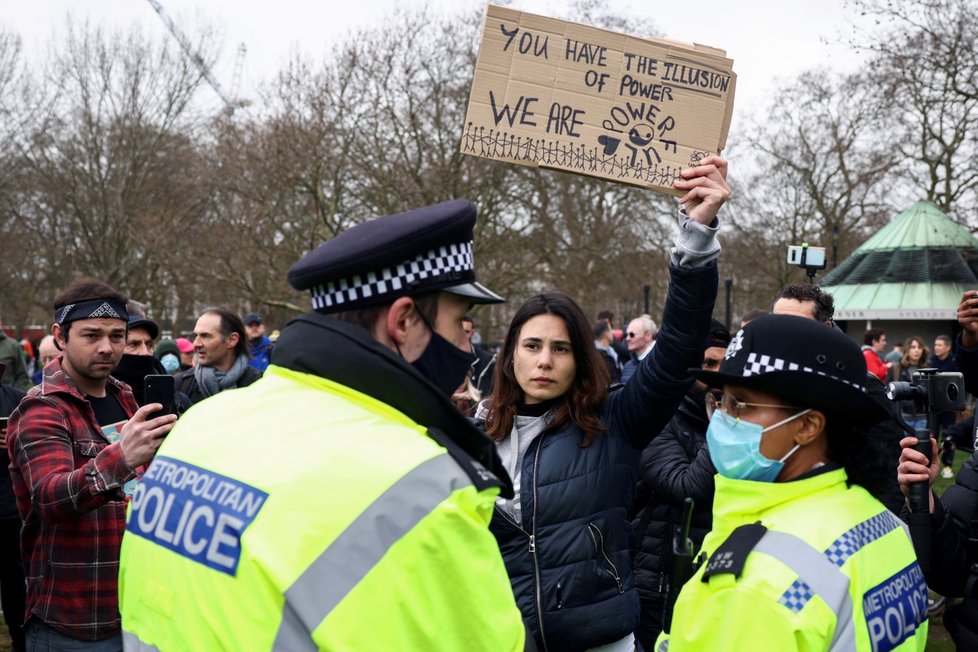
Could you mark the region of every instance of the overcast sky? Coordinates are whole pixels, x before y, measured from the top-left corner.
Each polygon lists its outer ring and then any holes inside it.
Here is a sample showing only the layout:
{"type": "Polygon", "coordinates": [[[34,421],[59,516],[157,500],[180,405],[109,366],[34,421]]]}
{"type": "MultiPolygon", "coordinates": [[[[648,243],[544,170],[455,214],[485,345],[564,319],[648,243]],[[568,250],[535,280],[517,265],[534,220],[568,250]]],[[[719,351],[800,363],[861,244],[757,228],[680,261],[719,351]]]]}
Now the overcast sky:
{"type": "MultiPolygon", "coordinates": [[[[695,2],[665,2],[661,0],[608,0],[609,6],[625,15],[651,19],[663,36],[725,49],[738,75],[737,100],[733,129],[746,117],[758,114],[765,98],[779,78],[789,78],[803,70],[820,65],[848,71],[858,66],[858,58],[839,42],[850,30],[843,0],[699,0],[695,2]]],[[[424,4],[423,0],[159,0],[176,22],[191,31],[196,20],[204,19],[223,32],[224,44],[221,61],[213,73],[225,87],[230,86],[236,49],[243,42],[248,50],[244,66],[242,91],[275,73],[294,49],[318,57],[356,28],[376,24],[397,5],[424,4]]],[[[0,25],[22,36],[26,55],[33,58],[64,26],[66,13],[109,26],[123,28],[137,22],[150,34],[167,35],[162,22],[146,0],[0,0],[0,25]]],[[[513,0],[512,7],[544,15],[562,15],[568,3],[551,0],[513,0]]],[[[451,14],[487,4],[471,0],[428,0],[428,6],[438,12],[451,14]]]]}

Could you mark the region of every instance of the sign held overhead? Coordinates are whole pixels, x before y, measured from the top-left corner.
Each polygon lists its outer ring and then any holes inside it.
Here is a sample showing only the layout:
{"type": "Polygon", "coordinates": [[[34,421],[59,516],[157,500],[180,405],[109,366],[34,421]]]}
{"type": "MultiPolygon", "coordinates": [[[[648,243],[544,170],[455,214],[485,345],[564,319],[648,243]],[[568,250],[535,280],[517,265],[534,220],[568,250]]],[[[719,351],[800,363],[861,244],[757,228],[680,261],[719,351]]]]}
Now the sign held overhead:
{"type": "Polygon", "coordinates": [[[654,38],[642,38],[490,5],[486,15],[461,144],[461,152],[480,157],[566,171],[649,188],[674,195],[682,194],[671,187],[681,170],[724,148],[732,114],[736,76],[723,50],[654,38]]]}

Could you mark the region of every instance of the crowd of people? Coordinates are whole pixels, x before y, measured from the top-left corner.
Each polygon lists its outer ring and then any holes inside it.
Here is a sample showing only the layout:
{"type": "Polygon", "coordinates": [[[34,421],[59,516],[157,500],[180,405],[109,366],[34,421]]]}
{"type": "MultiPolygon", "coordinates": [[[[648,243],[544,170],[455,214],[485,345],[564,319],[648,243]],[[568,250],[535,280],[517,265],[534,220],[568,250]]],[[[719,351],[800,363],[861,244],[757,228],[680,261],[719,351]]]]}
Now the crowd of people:
{"type": "MultiPolygon", "coordinates": [[[[945,500],[930,494],[932,559],[920,565],[907,528],[911,488],[934,482],[941,461],[916,451],[919,410],[886,398],[884,380],[915,378],[929,358],[925,343],[913,337],[891,358],[884,331],[868,330],[862,348],[834,325],[832,297],[814,285],[786,285],[765,308],[746,314],[735,332],[714,319],[722,208],[729,194],[726,160],[710,156],[682,174],[668,295],[660,320],[640,314],[618,332],[610,311],[590,320],[570,295],[546,291],[519,305],[497,352],[480,347],[470,308],[505,300],[477,280],[471,248],[477,208],[463,198],[364,222],[319,246],[291,267],[288,282],[311,295],[312,309],[269,337],[262,316],[213,307],[202,311],[189,338],[161,339],[159,326],[122,292],[95,279],[75,279],[54,299],[52,332],[38,345],[38,378],[12,361],[0,389],[0,416],[8,416],[0,480],[0,599],[16,650],[523,650],[627,652],[702,650],[923,650],[927,640],[930,587],[952,598],[964,598],[974,552],[967,546],[978,493],[978,460],[969,460],[945,500]],[[148,398],[146,378],[173,376],[173,411],[148,398]]],[[[945,373],[960,368],[969,391],[978,391],[978,293],[968,293],[959,307],[960,336],[936,338],[931,364],[945,373]]],[[[967,598],[947,608],[948,629],[963,642],[978,631],[978,611],[967,598]]]]}

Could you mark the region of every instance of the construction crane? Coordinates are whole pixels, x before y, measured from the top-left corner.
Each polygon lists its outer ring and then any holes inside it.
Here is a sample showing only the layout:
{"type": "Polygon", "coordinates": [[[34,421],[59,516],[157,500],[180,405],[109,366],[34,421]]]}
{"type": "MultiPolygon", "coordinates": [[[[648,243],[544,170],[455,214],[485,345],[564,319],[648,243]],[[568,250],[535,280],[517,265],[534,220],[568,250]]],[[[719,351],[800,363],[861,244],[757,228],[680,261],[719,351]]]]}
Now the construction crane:
{"type": "MultiPolygon", "coordinates": [[[[170,17],[158,0],[147,0],[164,23],[169,31],[177,41],[184,53],[197,67],[207,82],[224,103],[228,114],[232,115],[238,104],[229,97],[212,73],[200,54],[193,47],[190,41],[183,32],[170,17]]],[[[239,47],[235,74],[236,78],[240,78],[240,68],[246,48],[243,43],[239,47]]]]}
{"type": "Polygon", "coordinates": [[[240,86],[244,60],[247,53],[247,46],[242,42],[238,46],[232,78],[231,91],[231,95],[236,105],[241,106],[245,104],[240,98],[240,86]]]}

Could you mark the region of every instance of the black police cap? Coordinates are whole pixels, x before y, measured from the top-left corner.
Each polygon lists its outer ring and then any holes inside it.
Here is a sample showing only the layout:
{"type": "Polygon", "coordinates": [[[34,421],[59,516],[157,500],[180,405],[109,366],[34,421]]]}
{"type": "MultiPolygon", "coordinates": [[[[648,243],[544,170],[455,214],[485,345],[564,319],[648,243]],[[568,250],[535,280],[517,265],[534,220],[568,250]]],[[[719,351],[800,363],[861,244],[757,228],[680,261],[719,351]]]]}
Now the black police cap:
{"type": "Polygon", "coordinates": [[[847,419],[854,424],[876,423],[888,414],[867,392],[865,359],[859,346],[843,333],[819,322],[801,317],[784,315],[766,315],[750,322],[732,338],[718,372],[690,369],[692,375],[709,386],[735,385],[766,392],[785,400],[793,406],[818,409],[847,419]]]}
{"type": "Polygon", "coordinates": [[[497,303],[505,300],[476,281],[472,251],[473,231],[476,220],[476,207],[467,199],[458,199],[374,219],[354,226],[321,245],[293,265],[288,273],[288,281],[296,290],[309,290],[312,294],[314,310],[327,313],[361,308],[407,296],[438,290],[463,296],[474,303],[497,303]]]}

